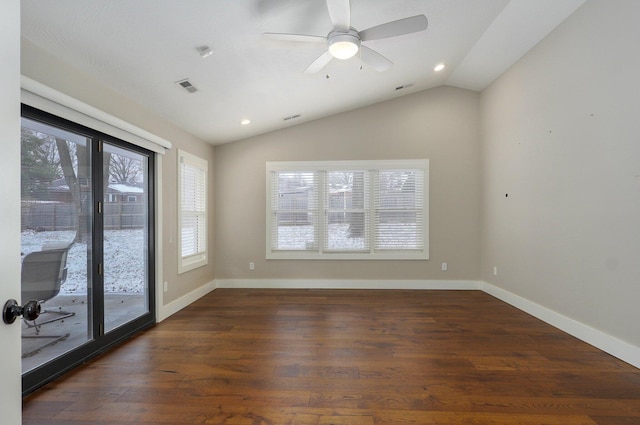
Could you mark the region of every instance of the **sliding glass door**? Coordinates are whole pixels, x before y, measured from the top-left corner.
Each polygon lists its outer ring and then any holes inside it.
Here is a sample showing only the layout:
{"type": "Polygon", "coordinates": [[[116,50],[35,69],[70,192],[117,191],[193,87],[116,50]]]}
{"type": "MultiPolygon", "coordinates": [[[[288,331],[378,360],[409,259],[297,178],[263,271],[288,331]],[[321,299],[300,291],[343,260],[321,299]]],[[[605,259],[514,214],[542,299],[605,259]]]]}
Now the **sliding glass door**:
{"type": "Polygon", "coordinates": [[[22,322],[23,393],[28,393],[97,353],[155,322],[154,311],[153,165],[154,159],[152,152],[23,105],[21,144],[21,209],[22,305],[30,300],[41,301],[43,312],[37,320],[22,322]]]}
{"type": "Polygon", "coordinates": [[[105,332],[109,332],[149,312],[149,260],[147,254],[148,250],[149,228],[148,157],[140,153],[107,143],[103,143],[105,177],[109,183],[105,185],[103,223],[104,231],[103,246],[104,268],[104,320],[105,332]]]}
{"type": "Polygon", "coordinates": [[[23,117],[21,133],[21,292],[22,304],[34,299],[42,302],[42,313],[36,321],[22,321],[22,358],[23,372],[27,373],[93,339],[91,294],[93,259],[92,255],[93,235],[91,229],[94,218],[92,209],[93,195],[91,138],[77,132],[73,132],[32,119],[23,117]]]}

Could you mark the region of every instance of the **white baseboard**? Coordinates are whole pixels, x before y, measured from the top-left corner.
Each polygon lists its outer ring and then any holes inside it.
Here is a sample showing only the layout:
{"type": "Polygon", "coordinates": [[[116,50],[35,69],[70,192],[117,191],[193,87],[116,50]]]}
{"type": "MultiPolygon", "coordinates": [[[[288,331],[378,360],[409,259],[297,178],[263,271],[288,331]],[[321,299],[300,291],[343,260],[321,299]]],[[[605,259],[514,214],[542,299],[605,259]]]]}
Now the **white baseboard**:
{"type": "Polygon", "coordinates": [[[635,346],[596,329],[556,312],[536,303],[486,282],[481,282],[481,290],[521,310],[526,312],[543,321],[591,345],[628,363],[640,369],[640,347],[635,346]]]}
{"type": "Polygon", "coordinates": [[[170,303],[159,308],[158,323],[217,288],[276,289],[364,289],[429,290],[480,290],[505,302],[585,342],[640,369],[640,347],[635,346],[520,296],[483,281],[465,280],[347,280],[281,279],[217,279],[170,303]]]}
{"type": "Polygon", "coordinates": [[[206,284],[187,294],[165,305],[158,305],[156,322],[160,322],[196,301],[207,294],[216,289],[215,281],[211,281],[206,284]]]}
{"type": "Polygon", "coordinates": [[[411,290],[478,290],[481,286],[481,282],[468,280],[341,280],[287,279],[216,279],[216,288],[287,289],[394,289],[398,290],[402,289],[411,290]]]}

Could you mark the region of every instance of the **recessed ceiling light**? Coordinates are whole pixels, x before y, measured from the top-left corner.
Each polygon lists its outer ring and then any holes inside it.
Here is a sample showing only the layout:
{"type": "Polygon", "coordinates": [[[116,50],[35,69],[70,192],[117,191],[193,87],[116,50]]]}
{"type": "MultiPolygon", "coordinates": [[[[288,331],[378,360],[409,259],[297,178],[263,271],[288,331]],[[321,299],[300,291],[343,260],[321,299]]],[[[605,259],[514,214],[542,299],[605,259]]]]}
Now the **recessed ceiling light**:
{"type": "Polygon", "coordinates": [[[208,46],[200,46],[202,47],[198,47],[197,49],[201,57],[201,58],[205,58],[213,54],[213,50],[208,46]]]}
{"type": "Polygon", "coordinates": [[[439,63],[434,67],[434,71],[438,72],[443,70],[445,68],[445,64],[443,63],[439,63]]]}
{"type": "Polygon", "coordinates": [[[240,124],[244,126],[248,125],[252,122],[248,119],[244,119],[240,121],[240,124]]]}

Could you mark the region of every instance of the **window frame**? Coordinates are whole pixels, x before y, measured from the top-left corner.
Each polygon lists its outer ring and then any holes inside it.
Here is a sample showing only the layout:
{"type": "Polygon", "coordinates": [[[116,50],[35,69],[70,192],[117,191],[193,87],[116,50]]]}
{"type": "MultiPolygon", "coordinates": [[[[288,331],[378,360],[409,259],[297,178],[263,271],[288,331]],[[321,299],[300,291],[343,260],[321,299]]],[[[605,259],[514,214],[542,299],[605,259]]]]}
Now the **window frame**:
{"type": "Polygon", "coordinates": [[[410,160],[364,160],[342,161],[266,161],[266,260],[291,259],[338,260],[429,260],[429,159],[412,159],[410,160]],[[422,210],[422,220],[421,225],[422,249],[390,249],[378,250],[375,246],[375,225],[373,221],[376,206],[373,200],[375,196],[375,187],[374,178],[377,172],[384,170],[421,170],[423,175],[422,210]],[[313,245],[313,249],[287,250],[274,250],[272,246],[274,231],[274,215],[277,210],[272,210],[273,195],[272,191],[276,188],[272,179],[274,172],[315,172],[319,173],[317,213],[320,217],[318,221],[318,228],[313,231],[318,238],[313,245]],[[336,171],[350,172],[359,171],[365,171],[370,173],[367,189],[369,199],[367,225],[368,250],[336,250],[327,249],[325,225],[327,220],[324,216],[330,209],[325,195],[327,188],[326,173],[336,171]]]}
{"type": "MultiPolygon", "coordinates": [[[[208,264],[208,241],[207,243],[208,221],[208,161],[181,149],[177,150],[177,178],[178,182],[177,201],[177,224],[178,232],[177,238],[178,275],[208,264]],[[193,211],[183,208],[182,200],[184,179],[183,174],[183,164],[193,167],[204,174],[202,181],[204,186],[203,191],[203,201],[204,211],[193,211]],[[182,242],[183,226],[183,217],[186,212],[196,214],[204,218],[204,230],[202,233],[204,237],[195,254],[183,255],[183,246],[182,242]]],[[[199,233],[196,229],[196,233],[199,233]]]]}
{"type": "Polygon", "coordinates": [[[48,110],[36,108],[23,102],[21,108],[21,118],[37,122],[53,128],[81,135],[92,141],[86,147],[92,151],[90,156],[91,170],[91,204],[93,205],[89,232],[91,236],[88,246],[87,293],[89,320],[87,332],[91,336],[86,342],[35,368],[22,373],[22,395],[26,396],[61,374],[85,362],[108,349],[156,323],[157,263],[156,213],[158,212],[156,189],[158,175],[156,167],[159,156],[156,152],[82,124],[57,115],[48,110]],[[147,293],[146,299],[148,311],[118,327],[105,332],[104,320],[104,281],[103,277],[104,263],[104,224],[100,205],[104,200],[103,184],[105,177],[103,166],[103,142],[147,156],[148,161],[147,172],[147,230],[145,238],[147,246],[145,257],[147,264],[147,293]]]}

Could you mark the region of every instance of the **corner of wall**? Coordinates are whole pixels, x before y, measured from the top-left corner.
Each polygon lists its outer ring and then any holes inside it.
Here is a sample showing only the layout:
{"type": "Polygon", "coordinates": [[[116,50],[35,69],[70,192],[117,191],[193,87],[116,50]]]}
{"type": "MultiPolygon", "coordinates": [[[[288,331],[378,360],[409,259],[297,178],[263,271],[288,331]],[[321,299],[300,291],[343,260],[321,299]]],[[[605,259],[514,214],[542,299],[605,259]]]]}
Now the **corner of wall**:
{"type": "Polygon", "coordinates": [[[482,291],[515,307],[573,336],[585,342],[634,366],[640,369],[640,347],[633,345],[592,327],[563,315],[559,313],[527,299],[491,284],[486,282],[481,282],[480,287],[482,291]]]}
{"type": "Polygon", "coordinates": [[[165,305],[162,304],[162,296],[159,297],[160,301],[158,304],[157,309],[156,322],[159,323],[182,309],[195,302],[204,296],[216,289],[216,284],[213,280],[165,305]]]}

